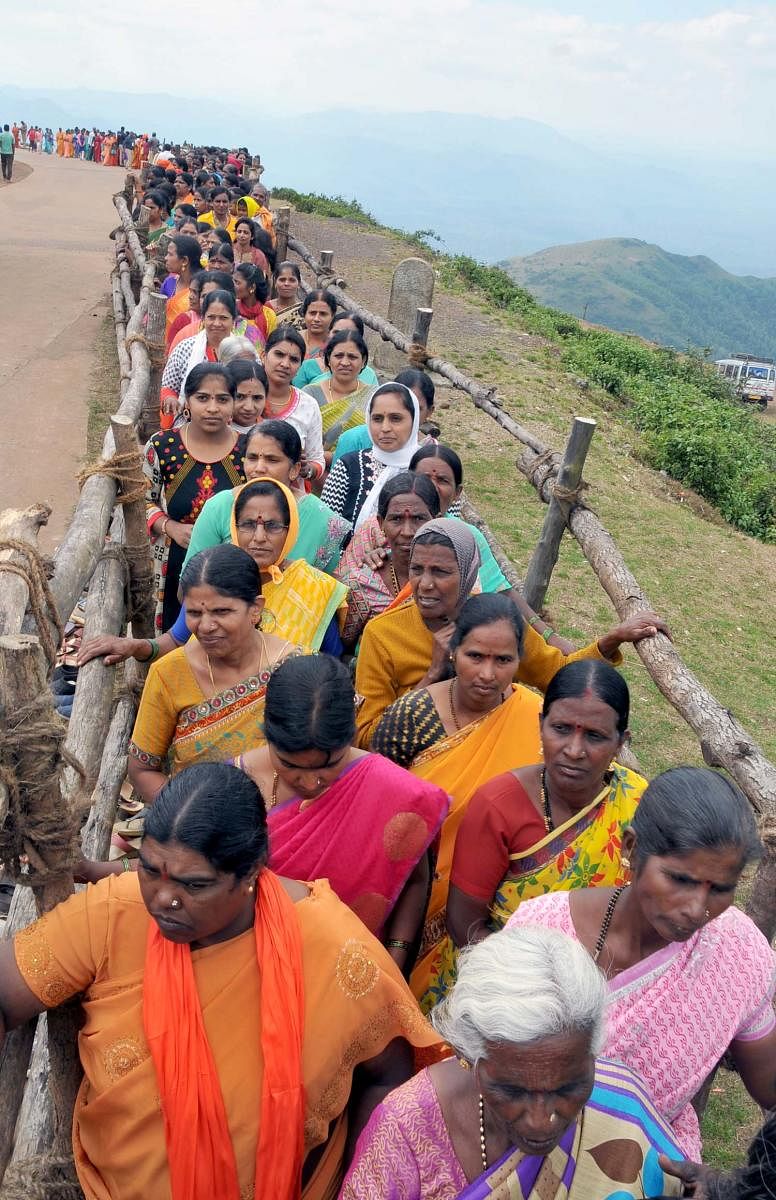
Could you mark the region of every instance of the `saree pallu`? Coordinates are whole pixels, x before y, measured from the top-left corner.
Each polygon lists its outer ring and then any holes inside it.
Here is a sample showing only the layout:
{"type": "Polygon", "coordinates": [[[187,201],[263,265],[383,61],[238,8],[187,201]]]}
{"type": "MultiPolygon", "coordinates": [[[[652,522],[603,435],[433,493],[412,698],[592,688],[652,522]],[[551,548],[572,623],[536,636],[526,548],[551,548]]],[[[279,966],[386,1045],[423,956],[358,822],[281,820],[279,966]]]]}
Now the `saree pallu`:
{"type": "MultiPolygon", "coordinates": [[[[14,940],[14,954],[24,981],[45,1006],[52,1007],[83,992],[79,1050],[84,1074],[74,1111],[73,1140],[76,1169],[85,1195],[92,1200],[145,1200],[172,1195],[157,1081],[143,1025],[143,982],[149,917],[140,895],[138,876],[132,871],[92,885],[22,931],[14,940]]],[[[303,1200],[334,1200],[343,1171],[348,1102],[354,1067],[380,1053],[397,1036],[416,1046],[434,1045],[438,1038],[420,1016],[399,972],[387,953],[322,880],[311,884],[311,895],[294,905],[301,932],[305,1018],[301,1059],[305,1094],[304,1153],[325,1144],[323,1155],[302,1189],[303,1200]]],[[[192,952],[192,964],[205,1028],[219,1079],[242,1195],[253,1197],[263,1078],[260,1019],[261,983],[257,964],[255,935],[252,929],[242,935],[192,952]]],[[[270,1178],[255,1200],[270,1200],[274,1195],[270,1178]]]]}
{"type": "Polygon", "coordinates": [[[368,754],[347,769],[321,797],[311,802],[295,797],[269,811],[270,869],[291,878],[326,878],[339,898],[362,920],[369,930],[378,937],[413,869],[431,845],[448,810],[450,798],[437,787],[422,782],[381,756],[368,754]]]}
{"type": "Polygon", "coordinates": [[[601,1060],[596,1063],[595,1087],[578,1120],[567,1131],[551,1153],[543,1157],[527,1155],[518,1150],[506,1153],[497,1163],[461,1192],[459,1200],[601,1200],[624,1200],[682,1194],[682,1182],[664,1174],[659,1162],[660,1153],[679,1161],[685,1157],[634,1074],[620,1065],[601,1060]]]}
{"type": "MultiPolygon", "coordinates": [[[[611,783],[588,806],[527,850],[510,856],[510,869],[499,884],[490,909],[490,925],[494,931],[503,928],[522,900],[552,892],[597,886],[619,886],[628,881],[621,865],[621,842],[623,829],[632,821],[640,798],[647,786],[647,780],[616,763],[611,783]]],[[[434,1003],[438,1002],[455,983],[457,976],[457,949],[448,934],[440,949],[439,969],[434,985],[434,1003]]]]}
{"type": "Polygon", "coordinates": [[[203,694],[193,674],[184,647],[179,647],[152,665],[147,677],[130,745],[130,754],[144,767],[160,770],[168,757],[173,774],[196,762],[206,761],[225,762],[264,744],[263,721],[267,685],[272,673],[270,667],[208,698],[203,694]]]}
{"type": "Polygon", "coordinates": [[[456,733],[446,737],[414,759],[411,768],[413,774],[439,786],[452,797],[451,809],[442,827],[441,841],[424,930],[419,959],[411,978],[411,987],[425,1012],[436,1003],[435,986],[440,966],[440,953],[446,933],[446,905],[455,839],[468,802],[476,789],[497,774],[539,761],[541,754],[539,723],[541,697],[520,685],[513,685],[512,696],[487,716],[456,733]]]}
{"type": "Polygon", "coordinates": [[[304,559],[293,560],[284,570],[281,583],[269,582],[263,584],[265,604],[261,619],[261,627],[265,632],[275,634],[295,643],[309,651],[319,649],[328,627],[340,608],[344,609],[347,598],[347,588],[337,580],[312,567],[304,559]]]}
{"type": "Polygon", "coordinates": [[[306,389],[317,401],[321,410],[324,447],[328,450],[334,449],[340,436],[346,430],[365,424],[364,414],[367,401],[374,389],[373,385],[360,383],[355,391],[345,396],[333,399],[328,398],[325,384],[310,384],[306,389]]]}

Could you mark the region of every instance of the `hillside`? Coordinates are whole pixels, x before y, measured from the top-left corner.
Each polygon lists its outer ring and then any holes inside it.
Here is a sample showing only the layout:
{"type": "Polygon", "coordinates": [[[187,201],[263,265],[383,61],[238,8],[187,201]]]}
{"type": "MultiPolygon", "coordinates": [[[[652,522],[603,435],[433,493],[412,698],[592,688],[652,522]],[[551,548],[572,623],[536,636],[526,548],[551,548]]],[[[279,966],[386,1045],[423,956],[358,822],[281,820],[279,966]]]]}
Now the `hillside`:
{"type": "Polygon", "coordinates": [[[711,349],[714,357],[723,357],[735,351],[776,357],[776,280],[730,274],[706,256],[689,257],[668,252],[657,245],[630,238],[611,238],[553,247],[527,256],[508,259],[501,264],[511,277],[543,303],[612,329],[634,332],[650,340],[681,349],[691,346],[711,349]]]}

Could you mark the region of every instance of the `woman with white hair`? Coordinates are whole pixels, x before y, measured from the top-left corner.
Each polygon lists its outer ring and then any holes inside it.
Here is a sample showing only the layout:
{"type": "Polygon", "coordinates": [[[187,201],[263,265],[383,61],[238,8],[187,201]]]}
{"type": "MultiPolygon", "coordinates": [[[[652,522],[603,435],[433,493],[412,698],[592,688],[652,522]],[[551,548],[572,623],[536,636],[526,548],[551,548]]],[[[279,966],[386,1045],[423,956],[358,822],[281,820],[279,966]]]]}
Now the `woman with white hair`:
{"type": "Polygon", "coordinates": [[[374,1113],[359,1140],[339,1200],[375,1200],[400,1196],[405,1200],[566,1200],[617,1200],[680,1194],[680,1182],[663,1174],[658,1155],[683,1158],[667,1126],[658,1115],[638,1079],[629,1069],[596,1057],[603,1040],[605,979],[579,945],[556,931],[530,927],[501,931],[462,953],[457,984],[433,1013],[432,1022],[456,1055],[424,1071],[388,1095],[374,1113]]]}

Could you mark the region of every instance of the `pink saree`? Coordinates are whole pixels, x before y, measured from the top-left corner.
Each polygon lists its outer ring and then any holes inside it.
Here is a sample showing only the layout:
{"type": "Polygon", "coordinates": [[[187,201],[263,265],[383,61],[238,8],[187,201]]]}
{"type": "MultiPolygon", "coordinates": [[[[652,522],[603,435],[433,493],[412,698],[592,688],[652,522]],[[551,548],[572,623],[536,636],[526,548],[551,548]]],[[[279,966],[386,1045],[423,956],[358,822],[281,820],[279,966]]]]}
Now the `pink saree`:
{"type": "MultiPolygon", "coordinates": [[[[764,936],[744,913],[732,906],[686,941],[670,944],[610,980],[605,1055],[630,1067],[642,1077],[661,1116],[671,1125],[675,1138],[689,1159],[701,1162],[701,1139],[697,1116],[690,1102],[732,1041],[757,1041],[770,1033],[776,1024],[772,1003],[774,988],[774,954],[764,936]]],[[[570,892],[556,892],[522,902],[506,926],[540,925],[557,929],[577,938],[569,906],[570,892]]]]}
{"type": "Polygon", "coordinates": [[[362,920],[371,932],[378,936],[410,875],[435,838],[449,809],[450,799],[442,789],[419,779],[378,754],[368,754],[349,767],[320,797],[311,802],[296,797],[269,810],[270,868],[281,875],[307,881],[325,877],[338,897],[362,920]]]}

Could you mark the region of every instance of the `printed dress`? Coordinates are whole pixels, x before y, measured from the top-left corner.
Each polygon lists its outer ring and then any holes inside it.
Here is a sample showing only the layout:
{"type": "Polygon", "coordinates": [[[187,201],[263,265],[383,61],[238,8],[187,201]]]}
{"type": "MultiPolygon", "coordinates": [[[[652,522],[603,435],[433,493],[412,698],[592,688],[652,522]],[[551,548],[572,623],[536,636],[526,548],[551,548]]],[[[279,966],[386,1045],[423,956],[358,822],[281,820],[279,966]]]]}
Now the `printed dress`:
{"type": "Polygon", "coordinates": [[[238,438],[229,453],[220,460],[211,463],[198,461],[190,455],[183,441],[184,428],[157,432],[146,445],[143,466],[148,483],[146,496],[148,530],[151,537],[155,571],[156,604],[155,623],[157,635],[169,629],[177,617],[180,607],[177,594],[181,571],[186,551],[165,535],[155,536],[152,531],[153,523],[161,516],[169,516],[171,520],[193,525],[208,499],[217,493],[244,483],[243,454],[238,438]]]}

